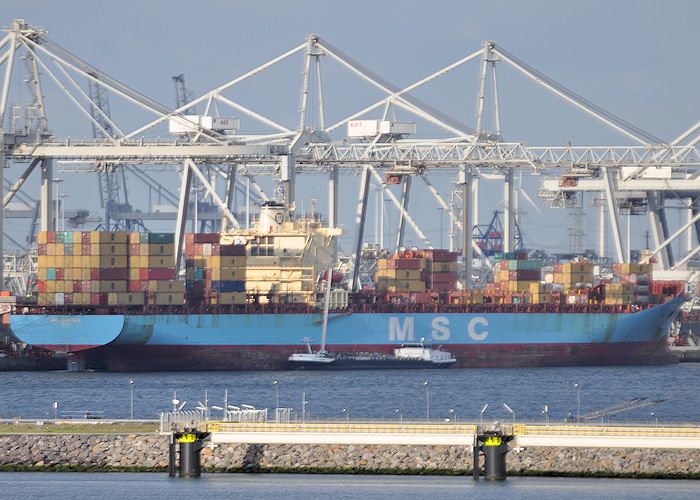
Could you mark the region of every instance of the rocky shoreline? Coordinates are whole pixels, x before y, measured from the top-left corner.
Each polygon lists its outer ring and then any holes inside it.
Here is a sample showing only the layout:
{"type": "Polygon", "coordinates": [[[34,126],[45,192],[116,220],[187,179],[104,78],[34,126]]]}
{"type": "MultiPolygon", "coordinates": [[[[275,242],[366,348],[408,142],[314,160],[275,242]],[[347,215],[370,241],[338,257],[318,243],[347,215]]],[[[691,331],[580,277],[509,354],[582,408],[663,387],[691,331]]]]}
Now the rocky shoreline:
{"type": "MultiPolygon", "coordinates": [[[[203,448],[202,453],[202,468],[208,472],[282,472],[386,474],[471,474],[472,447],[454,446],[319,445],[267,445],[227,444],[203,448]]],[[[165,471],[168,463],[168,437],[155,434],[0,434],[0,470],[145,471],[165,471]]],[[[700,450],[610,449],[586,448],[533,448],[510,452],[507,459],[509,475],[524,475],[612,477],[639,477],[700,479],[700,450]]]]}

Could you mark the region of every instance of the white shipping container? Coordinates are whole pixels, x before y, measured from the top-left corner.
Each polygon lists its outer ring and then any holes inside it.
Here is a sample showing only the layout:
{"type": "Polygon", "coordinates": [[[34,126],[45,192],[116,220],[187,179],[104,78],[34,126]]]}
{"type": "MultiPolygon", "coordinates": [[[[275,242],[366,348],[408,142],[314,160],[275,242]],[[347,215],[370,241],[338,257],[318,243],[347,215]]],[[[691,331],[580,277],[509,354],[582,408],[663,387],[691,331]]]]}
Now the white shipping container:
{"type": "Polygon", "coordinates": [[[238,130],[240,127],[240,119],[233,117],[217,117],[205,115],[180,115],[179,118],[169,118],[169,132],[173,134],[183,134],[196,131],[196,127],[190,127],[187,123],[182,121],[183,119],[206,130],[227,131],[238,130]]]}
{"type": "Polygon", "coordinates": [[[64,293],[63,293],[60,292],[55,294],[55,304],[58,305],[64,305],[65,297],[64,293]]]}
{"type": "MultiPolygon", "coordinates": [[[[649,167],[644,170],[639,176],[640,178],[649,179],[671,179],[671,173],[672,175],[671,167],[649,167]]],[[[621,167],[621,175],[623,179],[629,176],[634,174],[640,168],[636,167],[621,167]]]]}
{"type": "Polygon", "coordinates": [[[373,137],[379,134],[412,134],[416,132],[416,124],[413,122],[397,122],[385,120],[353,120],[348,122],[348,137],[373,137]]]}

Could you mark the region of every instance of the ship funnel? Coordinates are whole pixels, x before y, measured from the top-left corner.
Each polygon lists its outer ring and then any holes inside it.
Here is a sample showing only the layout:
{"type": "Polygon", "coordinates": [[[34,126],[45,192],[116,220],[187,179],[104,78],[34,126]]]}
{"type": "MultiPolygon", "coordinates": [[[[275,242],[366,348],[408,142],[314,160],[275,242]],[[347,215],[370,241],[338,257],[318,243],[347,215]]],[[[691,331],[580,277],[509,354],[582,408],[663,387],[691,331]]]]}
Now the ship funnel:
{"type": "Polygon", "coordinates": [[[282,231],[285,220],[285,209],[283,204],[274,202],[268,202],[262,205],[259,217],[258,226],[258,232],[262,234],[275,233],[282,231]]]}

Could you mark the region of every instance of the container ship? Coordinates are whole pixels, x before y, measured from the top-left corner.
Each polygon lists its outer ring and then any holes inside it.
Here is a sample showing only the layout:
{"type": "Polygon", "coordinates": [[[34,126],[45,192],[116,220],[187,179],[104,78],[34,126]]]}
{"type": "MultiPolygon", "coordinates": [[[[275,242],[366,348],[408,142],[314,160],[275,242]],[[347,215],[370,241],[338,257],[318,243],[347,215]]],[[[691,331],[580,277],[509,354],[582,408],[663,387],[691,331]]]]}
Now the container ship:
{"type": "Polygon", "coordinates": [[[11,315],[9,324],[16,338],[33,346],[67,353],[72,368],[117,371],[291,369],[290,355],[306,352],[303,338],[312,338],[317,347],[327,312],[327,339],[324,346],[330,353],[371,353],[390,357],[398,347],[424,339],[455,357],[452,367],[499,367],[677,363],[667,348],[667,331],[684,301],[682,285],[653,282],[650,266],[617,263],[612,281],[596,280],[591,263],[574,262],[555,265],[550,282],[544,282],[539,261],[529,260],[526,252],[496,255],[494,281],[481,288],[458,290],[456,253],[445,250],[408,251],[378,259],[373,285],[353,294],[342,287],[342,276],[327,269],[340,230],[323,227],[317,220],[289,221],[282,206],[270,202],[262,207],[255,228],[223,234],[186,234],[184,279],[176,275],[173,233],[84,232],[41,232],[38,236],[38,288],[33,300],[19,301],[11,315]],[[339,281],[329,293],[322,284],[339,281]]]}

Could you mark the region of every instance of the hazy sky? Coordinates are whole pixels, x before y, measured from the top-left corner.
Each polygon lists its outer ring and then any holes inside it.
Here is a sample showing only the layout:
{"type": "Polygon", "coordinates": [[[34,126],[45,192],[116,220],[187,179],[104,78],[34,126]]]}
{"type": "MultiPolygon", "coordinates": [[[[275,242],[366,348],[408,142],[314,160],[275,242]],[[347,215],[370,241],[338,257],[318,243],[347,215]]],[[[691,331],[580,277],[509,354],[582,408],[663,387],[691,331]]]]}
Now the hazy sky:
{"type": "MultiPolygon", "coordinates": [[[[48,30],[48,37],[86,61],[154,99],[172,107],[175,98],[171,77],[184,72],[188,86],[197,96],[302,43],[306,35],[315,32],[358,61],[398,85],[405,86],[479,49],[483,40],[493,40],[534,67],[597,104],[665,140],[672,140],[698,120],[700,85],[700,36],[697,29],[700,1],[502,1],[480,2],[452,1],[235,1],[124,1],[120,2],[3,0],[4,27],[17,17],[48,30]]],[[[578,145],[630,144],[628,139],[579,112],[502,63],[498,65],[503,133],[506,140],[522,140],[531,145],[561,145],[569,141],[578,145]]],[[[291,128],[295,128],[301,77],[301,58],[297,58],[237,90],[231,97],[291,128]]],[[[415,93],[418,97],[471,126],[475,123],[478,65],[476,61],[415,93]]],[[[335,121],[383,97],[360,81],[324,59],[324,73],[329,82],[324,89],[329,123],[335,121]]],[[[57,136],[90,136],[90,124],[70,112],[65,98],[48,85],[45,90],[50,127],[57,136]]],[[[565,212],[549,212],[541,218],[531,206],[523,217],[524,229],[534,241],[551,247],[567,239],[563,228],[570,224],[565,212]]],[[[351,230],[357,182],[352,178],[343,193],[341,221],[351,230]]],[[[68,207],[80,207],[76,194],[96,189],[95,179],[86,180],[83,174],[67,185],[68,207]]],[[[488,218],[500,196],[500,182],[493,181],[484,185],[481,207],[482,219],[488,218]]],[[[418,216],[429,237],[439,244],[438,212],[433,208],[418,216]]],[[[111,113],[134,127],[143,121],[114,99],[111,113]]],[[[592,216],[585,224],[587,247],[596,247],[597,221],[592,216]]],[[[638,217],[633,224],[638,248],[646,227],[646,218],[638,217]]],[[[417,191],[411,203],[430,205],[428,193],[417,191]]],[[[537,188],[537,179],[523,181],[533,196],[537,188]]],[[[316,196],[323,211],[326,203],[325,186],[316,196]]],[[[243,119],[243,129],[256,130],[259,126],[243,119]]],[[[22,169],[16,168],[7,173],[14,180],[22,169]]],[[[423,135],[435,133],[428,126],[423,135]]]]}

